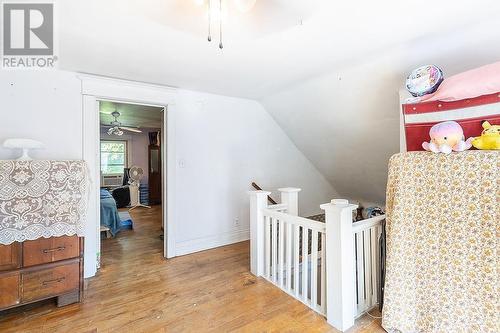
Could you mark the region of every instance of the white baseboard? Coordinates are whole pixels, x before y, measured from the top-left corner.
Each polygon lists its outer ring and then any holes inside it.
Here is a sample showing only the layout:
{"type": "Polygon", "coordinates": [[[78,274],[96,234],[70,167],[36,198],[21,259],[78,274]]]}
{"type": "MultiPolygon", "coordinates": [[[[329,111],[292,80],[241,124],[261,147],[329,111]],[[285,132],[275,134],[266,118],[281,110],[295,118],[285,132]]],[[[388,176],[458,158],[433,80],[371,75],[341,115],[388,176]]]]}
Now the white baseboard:
{"type": "Polygon", "coordinates": [[[186,241],[176,243],[176,255],[179,256],[214,248],[235,243],[244,241],[249,240],[250,234],[250,230],[249,229],[245,230],[237,230],[219,234],[186,241]]]}

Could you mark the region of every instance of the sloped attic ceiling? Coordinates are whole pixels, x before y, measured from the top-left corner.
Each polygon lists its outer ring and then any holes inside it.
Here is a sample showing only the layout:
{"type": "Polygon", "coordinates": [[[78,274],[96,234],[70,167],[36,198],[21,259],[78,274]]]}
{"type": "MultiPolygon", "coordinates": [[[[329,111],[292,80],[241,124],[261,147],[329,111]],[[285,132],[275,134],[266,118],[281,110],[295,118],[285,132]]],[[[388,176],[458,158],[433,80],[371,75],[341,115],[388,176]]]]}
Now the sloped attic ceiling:
{"type": "Polygon", "coordinates": [[[441,66],[447,76],[484,64],[500,60],[500,2],[493,0],[484,0],[457,5],[456,1],[402,1],[392,0],[377,2],[365,0],[354,2],[322,0],[258,0],[255,9],[244,16],[229,8],[225,21],[225,48],[221,52],[215,43],[206,42],[206,20],[203,7],[196,6],[194,0],[85,0],[66,0],[60,2],[60,67],[66,69],[260,100],[298,147],[325,176],[341,195],[354,199],[382,203],[384,199],[387,163],[389,156],[399,149],[399,109],[397,93],[409,71],[422,64],[433,63],[441,66]]]}
{"type": "Polygon", "coordinates": [[[367,202],[384,203],[388,160],[392,154],[399,152],[399,134],[400,110],[398,90],[403,84],[405,74],[420,65],[431,63],[439,64],[444,72],[448,76],[485,64],[500,60],[499,25],[495,22],[482,24],[411,41],[396,47],[371,55],[364,61],[305,80],[280,92],[263,98],[262,103],[305,155],[332,184],[341,195],[352,199],[367,202]]]}

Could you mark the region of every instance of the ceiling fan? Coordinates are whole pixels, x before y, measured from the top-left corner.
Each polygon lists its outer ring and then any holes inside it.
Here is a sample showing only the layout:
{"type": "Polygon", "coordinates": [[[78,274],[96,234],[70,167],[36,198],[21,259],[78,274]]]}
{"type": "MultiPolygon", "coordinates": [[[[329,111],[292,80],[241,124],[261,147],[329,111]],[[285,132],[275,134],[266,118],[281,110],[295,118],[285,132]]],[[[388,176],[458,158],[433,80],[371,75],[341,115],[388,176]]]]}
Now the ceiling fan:
{"type": "MultiPolygon", "coordinates": [[[[196,5],[202,5],[206,3],[207,7],[208,17],[208,36],[207,38],[208,42],[212,42],[212,32],[211,28],[212,22],[212,16],[218,16],[218,18],[214,21],[218,21],[219,29],[219,47],[222,51],[223,47],[223,26],[222,22],[223,6],[223,0],[195,0],[196,5]]],[[[239,11],[244,13],[250,11],[256,4],[257,0],[233,0],[236,7],[239,11]]]]}
{"type": "Polygon", "coordinates": [[[119,116],[120,118],[120,113],[117,111],[113,111],[110,115],[114,117],[114,120],[110,122],[109,126],[105,124],[100,124],[104,127],[109,127],[108,132],[107,130],[108,135],[115,135],[120,136],[124,134],[123,130],[124,131],[128,131],[138,133],[142,133],[142,131],[135,127],[126,126],[122,126],[122,123],[118,121],[119,116]]]}

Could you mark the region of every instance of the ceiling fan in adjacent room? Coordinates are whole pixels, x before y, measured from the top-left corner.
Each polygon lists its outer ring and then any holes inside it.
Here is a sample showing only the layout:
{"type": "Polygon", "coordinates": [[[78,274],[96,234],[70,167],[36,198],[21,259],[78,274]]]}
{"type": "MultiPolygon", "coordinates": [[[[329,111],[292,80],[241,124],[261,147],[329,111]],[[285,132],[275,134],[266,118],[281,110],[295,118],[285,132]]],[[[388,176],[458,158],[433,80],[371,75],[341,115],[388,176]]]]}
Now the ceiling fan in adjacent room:
{"type": "Polygon", "coordinates": [[[114,120],[110,122],[110,124],[109,125],[105,124],[101,124],[101,126],[110,128],[107,131],[108,135],[115,135],[120,136],[124,134],[124,131],[126,131],[138,133],[142,133],[142,131],[136,127],[126,126],[122,126],[122,123],[117,119],[120,117],[120,113],[117,111],[113,111],[110,115],[114,117],[114,120]]]}

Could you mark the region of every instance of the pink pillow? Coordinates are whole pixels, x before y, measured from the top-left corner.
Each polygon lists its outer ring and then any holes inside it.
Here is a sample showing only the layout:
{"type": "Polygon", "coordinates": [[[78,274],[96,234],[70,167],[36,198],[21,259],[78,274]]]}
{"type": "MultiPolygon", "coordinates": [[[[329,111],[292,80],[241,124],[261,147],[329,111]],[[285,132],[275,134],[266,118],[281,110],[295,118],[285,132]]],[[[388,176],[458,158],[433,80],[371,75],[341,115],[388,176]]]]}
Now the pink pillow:
{"type": "Polygon", "coordinates": [[[435,93],[423,96],[420,98],[419,102],[430,101],[453,101],[476,97],[500,92],[500,61],[492,64],[487,65],[471,70],[452,76],[444,80],[435,93]]]}

